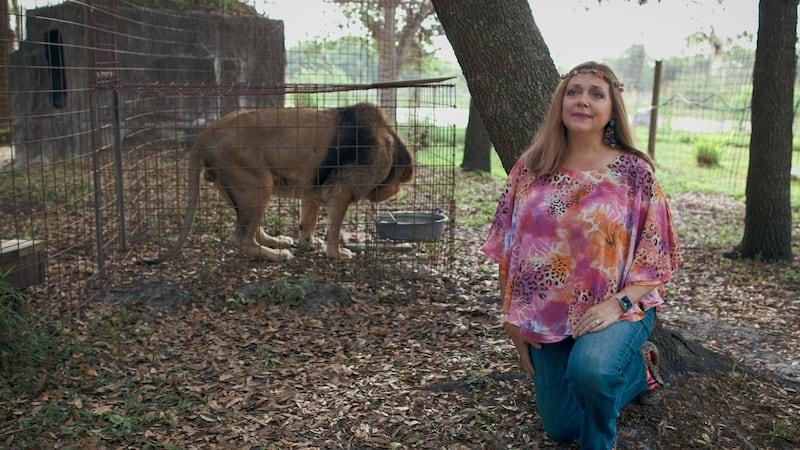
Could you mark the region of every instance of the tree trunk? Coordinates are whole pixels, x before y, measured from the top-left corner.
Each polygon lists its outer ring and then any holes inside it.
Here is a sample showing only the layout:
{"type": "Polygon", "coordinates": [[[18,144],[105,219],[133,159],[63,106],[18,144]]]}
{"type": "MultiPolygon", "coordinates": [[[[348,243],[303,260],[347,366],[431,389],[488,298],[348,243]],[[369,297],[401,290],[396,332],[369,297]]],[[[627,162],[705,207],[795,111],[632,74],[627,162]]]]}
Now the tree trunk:
{"type": "Polygon", "coordinates": [[[660,370],[667,379],[672,379],[674,375],[688,372],[697,373],[722,372],[731,370],[736,364],[732,358],[713,351],[696,342],[686,339],[679,333],[663,327],[660,321],[657,317],[650,339],[657,345],[661,357],[660,370]]]}
{"type": "Polygon", "coordinates": [[[470,105],[468,122],[465,137],[464,153],[461,168],[468,171],[485,172],[491,172],[491,153],[492,143],[488,133],[478,111],[474,106],[474,102],[470,99],[470,105]]]}
{"type": "Polygon", "coordinates": [[[792,218],[790,201],[793,123],[793,94],[796,65],[796,55],[795,50],[798,0],[761,0],[759,4],[759,23],[754,67],[751,118],[752,129],[746,191],[746,209],[743,240],[733,255],[748,258],[757,258],[769,261],[788,261],[792,259],[791,235],[792,229],[792,218]]]}
{"type": "Polygon", "coordinates": [[[465,76],[470,93],[505,169],[507,173],[529,144],[538,126],[542,123],[553,92],[559,81],[557,72],[544,40],[535,23],[527,0],[433,0],[434,7],[465,76]]]}
{"type": "MultiPolygon", "coordinates": [[[[379,71],[379,81],[383,82],[396,80],[399,69],[397,55],[397,51],[395,47],[396,40],[396,27],[395,20],[397,0],[381,0],[381,6],[384,17],[381,32],[376,38],[378,43],[380,60],[379,71]]],[[[379,105],[384,111],[390,123],[395,122],[396,100],[396,89],[381,89],[379,92],[379,105]]]]}
{"type": "MultiPolygon", "coordinates": [[[[357,17],[376,41],[379,54],[379,82],[397,81],[404,67],[419,58],[419,52],[412,51],[419,39],[420,34],[430,36],[432,29],[423,29],[423,23],[433,12],[432,0],[383,0],[368,2],[361,0],[333,0],[343,6],[345,15],[349,20],[357,17]]],[[[379,91],[379,105],[383,110],[390,122],[395,122],[397,105],[397,89],[387,88],[379,91]]]]}

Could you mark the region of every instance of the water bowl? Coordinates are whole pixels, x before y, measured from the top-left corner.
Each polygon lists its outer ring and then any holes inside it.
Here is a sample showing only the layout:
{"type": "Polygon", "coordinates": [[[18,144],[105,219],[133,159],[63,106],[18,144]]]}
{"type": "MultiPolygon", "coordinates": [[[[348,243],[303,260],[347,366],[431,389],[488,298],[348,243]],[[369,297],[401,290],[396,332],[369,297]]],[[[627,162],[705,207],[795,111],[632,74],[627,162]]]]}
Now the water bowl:
{"type": "Polygon", "coordinates": [[[444,214],[439,213],[404,211],[378,213],[375,219],[376,225],[376,231],[379,237],[386,239],[401,241],[418,241],[431,240],[439,237],[444,234],[445,225],[448,221],[448,217],[444,214]]]}

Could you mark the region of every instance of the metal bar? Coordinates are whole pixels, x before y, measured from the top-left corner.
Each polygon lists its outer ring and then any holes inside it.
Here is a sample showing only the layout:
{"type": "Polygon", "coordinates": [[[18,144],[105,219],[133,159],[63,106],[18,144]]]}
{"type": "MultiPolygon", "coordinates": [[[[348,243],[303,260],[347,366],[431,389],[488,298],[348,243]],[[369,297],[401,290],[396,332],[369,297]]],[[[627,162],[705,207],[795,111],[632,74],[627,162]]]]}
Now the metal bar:
{"type": "Polygon", "coordinates": [[[655,159],[655,147],[658,121],[657,123],[660,86],[662,63],[661,59],[655,62],[655,69],[650,114],[648,149],[648,153],[651,158],[655,159]]]}
{"type": "Polygon", "coordinates": [[[112,96],[112,123],[114,162],[117,196],[117,202],[120,242],[120,246],[123,251],[128,249],[126,228],[125,193],[123,178],[123,162],[122,143],[120,127],[119,98],[119,91],[113,91],[112,96]]]}
{"type": "MultiPolygon", "coordinates": [[[[102,137],[98,128],[99,124],[98,111],[98,89],[91,89],[89,93],[90,103],[90,125],[91,129],[89,136],[90,150],[92,154],[93,181],[94,187],[95,231],[96,237],[98,278],[102,280],[106,279],[105,262],[105,243],[103,237],[103,229],[104,225],[102,207],[102,180],[100,170],[100,157],[102,137]]],[[[94,44],[96,40],[94,26],[89,26],[88,35],[90,47],[89,53],[90,67],[96,67],[96,52],[94,44]]],[[[92,25],[95,21],[95,8],[90,4],[87,8],[88,23],[92,25]]],[[[98,81],[93,75],[93,85],[98,81]]]]}
{"type": "Polygon", "coordinates": [[[163,94],[197,96],[202,95],[221,95],[274,94],[297,93],[319,93],[379,89],[388,89],[426,86],[454,79],[456,77],[442,77],[438,78],[391,81],[367,84],[314,84],[308,85],[257,83],[241,83],[219,84],[190,82],[146,83],[131,83],[98,85],[97,89],[108,89],[122,91],[146,92],[163,94]]]}

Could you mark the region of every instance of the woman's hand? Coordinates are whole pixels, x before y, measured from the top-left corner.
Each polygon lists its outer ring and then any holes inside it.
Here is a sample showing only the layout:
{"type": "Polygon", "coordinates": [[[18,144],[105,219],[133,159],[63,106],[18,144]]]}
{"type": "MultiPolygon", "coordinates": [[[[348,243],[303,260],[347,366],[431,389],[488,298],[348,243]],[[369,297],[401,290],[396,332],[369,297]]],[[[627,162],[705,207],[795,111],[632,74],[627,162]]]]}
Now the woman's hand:
{"type": "Polygon", "coordinates": [[[617,321],[621,316],[623,312],[616,298],[611,298],[589,308],[579,321],[574,330],[572,337],[576,339],[588,333],[601,331],[617,321]]]}
{"type": "Polygon", "coordinates": [[[537,349],[541,349],[541,344],[535,343],[529,343],[523,339],[521,332],[520,327],[505,321],[504,328],[511,339],[519,355],[522,368],[524,372],[531,376],[535,375],[535,369],[531,360],[530,354],[528,346],[530,345],[537,349]]]}

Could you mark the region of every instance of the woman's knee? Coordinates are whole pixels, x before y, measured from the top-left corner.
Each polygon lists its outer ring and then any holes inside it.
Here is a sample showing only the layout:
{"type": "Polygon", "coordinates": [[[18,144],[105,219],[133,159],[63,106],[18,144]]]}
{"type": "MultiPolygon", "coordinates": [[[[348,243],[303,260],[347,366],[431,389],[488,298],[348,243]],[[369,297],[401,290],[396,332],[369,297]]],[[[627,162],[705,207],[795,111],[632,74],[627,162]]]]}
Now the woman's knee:
{"type": "Polygon", "coordinates": [[[570,365],[567,372],[567,378],[571,388],[576,392],[589,393],[604,393],[615,386],[622,382],[622,374],[618,367],[595,359],[577,361],[570,365]]]}
{"type": "Polygon", "coordinates": [[[542,423],[545,429],[547,436],[551,439],[558,442],[570,442],[579,437],[580,433],[580,428],[576,424],[574,420],[565,420],[553,418],[546,419],[545,417],[542,417],[542,423]]]}

